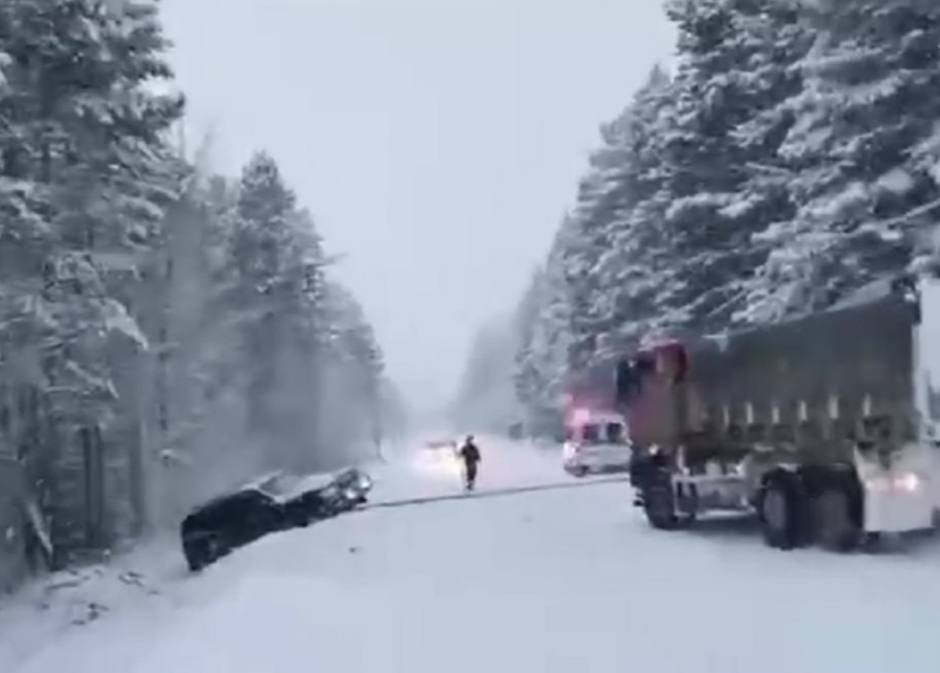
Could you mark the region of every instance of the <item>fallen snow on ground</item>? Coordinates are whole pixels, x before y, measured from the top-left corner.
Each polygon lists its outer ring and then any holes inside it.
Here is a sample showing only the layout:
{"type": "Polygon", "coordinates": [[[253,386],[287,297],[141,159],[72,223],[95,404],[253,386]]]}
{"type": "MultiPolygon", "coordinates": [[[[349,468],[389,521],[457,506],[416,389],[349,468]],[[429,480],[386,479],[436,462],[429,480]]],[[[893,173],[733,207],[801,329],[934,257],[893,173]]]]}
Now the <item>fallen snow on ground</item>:
{"type": "MultiPolygon", "coordinates": [[[[360,513],[263,539],[196,575],[185,574],[180,558],[150,554],[135,559],[150,568],[144,588],[120,580],[120,563],[134,565],[133,555],[85,582],[88,597],[111,587],[99,600],[111,608],[89,624],[64,626],[60,609],[37,610],[24,595],[0,611],[0,671],[7,673],[97,673],[111,669],[127,673],[264,673],[289,670],[414,673],[612,671],[751,673],[915,673],[936,671],[940,653],[934,633],[940,614],[940,564],[936,547],[928,543],[898,554],[842,557],[814,551],[783,553],[764,548],[751,523],[734,520],[704,523],[695,530],[671,534],[650,530],[630,507],[624,484],[588,484],[500,498],[484,497],[360,513]],[[10,647],[7,640],[25,635],[31,647],[10,647]]],[[[566,481],[556,457],[525,446],[485,442],[481,489],[566,481]]],[[[457,490],[460,482],[415,459],[377,470],[377,497],[425,495],[457,490]]]]}
{"type": "Polygon", "coordinates": [[[127,610],[140,609],[143,605],[167,600],[166,588],[178,583],[185,575],[175,543],[163,539],[143,545],[133,553],[117,557],[108,563],[61,572],[32,582],[13,597],[0,599],[0,671],[7,672],[11,662],[15,664],[26,659],[77,628],[114,617],[127,610]]]}

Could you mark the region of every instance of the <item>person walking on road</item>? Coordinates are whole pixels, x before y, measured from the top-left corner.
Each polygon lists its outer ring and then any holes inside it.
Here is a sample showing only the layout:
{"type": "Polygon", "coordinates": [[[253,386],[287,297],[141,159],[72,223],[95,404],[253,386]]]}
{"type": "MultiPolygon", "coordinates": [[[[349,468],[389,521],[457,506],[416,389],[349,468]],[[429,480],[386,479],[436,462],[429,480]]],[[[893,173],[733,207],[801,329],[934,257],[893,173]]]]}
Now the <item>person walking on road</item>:
{"type": "Polygon", "coordinates": [[[474,441],[473,435],[468,435],[463,445],[459,450],[459,454],[464,463],[466,481],[465,486],[467,491],[473,491],[478,469],[478,465],[482,460],[480,452],[474,441]]]}

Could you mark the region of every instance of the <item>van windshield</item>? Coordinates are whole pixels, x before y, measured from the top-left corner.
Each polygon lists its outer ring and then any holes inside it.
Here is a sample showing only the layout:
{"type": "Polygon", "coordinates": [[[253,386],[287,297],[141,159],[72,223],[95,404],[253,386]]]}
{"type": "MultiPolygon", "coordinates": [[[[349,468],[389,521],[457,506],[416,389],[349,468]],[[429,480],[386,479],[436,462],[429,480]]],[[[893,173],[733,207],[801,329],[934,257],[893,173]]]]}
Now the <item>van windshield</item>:
{"type": "Polygon", "coordinates": [[[625,442],[626,436],[626,432],[624,424],[620,422],[608,422],[602,424],[594,423],[581,426],[580,436],[582,444],[592,444],[609,443],[620,444],[625,442]]]}
{"type": "Polygon", "coordinates": [[[582,427],[582,441],[586,443],[595,443],[599,441],[600,437],[600,429],[598,425],[594,424],[587,424],[582,427]]]}
{"type": "Polygon", "coordinates": [[[615,422],[611,422],[606,425],[606,437],[608,442],[613,443],[623,443],[625,433],[623,424],[615,422]]]}

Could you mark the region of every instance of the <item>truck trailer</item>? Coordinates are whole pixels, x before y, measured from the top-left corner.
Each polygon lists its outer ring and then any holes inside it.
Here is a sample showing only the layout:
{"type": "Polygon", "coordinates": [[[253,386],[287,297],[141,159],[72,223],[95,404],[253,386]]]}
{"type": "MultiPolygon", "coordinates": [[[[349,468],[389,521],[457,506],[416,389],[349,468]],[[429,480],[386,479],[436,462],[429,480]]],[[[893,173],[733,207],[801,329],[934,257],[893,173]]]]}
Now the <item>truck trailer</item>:
{"type": "Polygon", "coordinates": [[[812,315],[710,337],[668,339],[654,342],[618,359],[614,376],[615,397],[628,422],[632,444],[631,482],[648,522],[657,529],[671,530],[692,524],[698,517],[715,512],[749,512],[757,515],[766,544],[784,550],[815,544],[844,552],[885,535],[932,529],[940,501],[940,280],[902,278],[879,283],[867,296],[812,315]]]}

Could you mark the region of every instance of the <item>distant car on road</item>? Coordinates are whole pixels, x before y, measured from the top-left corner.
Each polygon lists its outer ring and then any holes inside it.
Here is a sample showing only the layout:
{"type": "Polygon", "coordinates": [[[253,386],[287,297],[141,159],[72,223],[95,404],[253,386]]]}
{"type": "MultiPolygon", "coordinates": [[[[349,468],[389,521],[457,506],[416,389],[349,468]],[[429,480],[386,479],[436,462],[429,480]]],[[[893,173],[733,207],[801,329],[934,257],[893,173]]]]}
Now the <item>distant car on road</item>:
{"type": "Polygon", "coordinates": [[[356,468],[350,468],[334,474],[316,474],[301,476],[281,472],[271,473],[232,492],[213,499],[198,507],[185,517],[181,525],[181,535],[184,554],[191,570],[197,571],[233,550],[272,532],[303,526],[350,510],[366,502],[373,481],[366,473],[356,468]]]}
{"type": "Polygon", "coordinates": [[[425,442],[425,447],[431,451],[448,450],[457,450],[457,444],[456,440],[450,439],[433,439],[425,442]]]}
{"type": "Polygon", "coordinates": [[[608,412],[585,411],[577,415],[568,430],[568,436],[563,446],[563,466],[566,471],[575,476],[582,477],[594,473],[611,473],[628,472],[631,464],[631,449],[628,430],[625,420],[620,414],[608,412]]]}

